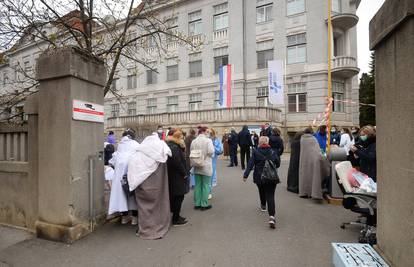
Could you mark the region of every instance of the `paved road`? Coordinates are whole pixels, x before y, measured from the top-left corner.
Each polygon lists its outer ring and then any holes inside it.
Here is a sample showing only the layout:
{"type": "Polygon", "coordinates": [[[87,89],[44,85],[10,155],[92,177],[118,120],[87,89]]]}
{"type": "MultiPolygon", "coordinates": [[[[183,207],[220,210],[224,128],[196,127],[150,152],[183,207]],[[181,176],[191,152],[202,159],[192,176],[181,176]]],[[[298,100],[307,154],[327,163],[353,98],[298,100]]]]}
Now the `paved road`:
{"type": "Polygon", "coordinates": [[[339,206],[315,203],[311,200],[300,198],[296,195],[286,191],[286,176],[288,163],[285,159],[279,172],[284,182],[278,186],[276,194],[277,210],[277,230],[270,230],[267,225],[267,215],[258,211],[258,197],[257,190],[250,178],[245,184],[241,181],[242,171],[236,168],[226,168],[224,160],[219,162],[219,185],[216,189],[212,203],[214,209],[204,212],[193,210],[192,192],[184,200],[183,215],[191,221],[187,226],[172,228],[164,240],[145,241],[135,237],[135,229],[131,226],[123,226],[116,224],[107,224],[92,234],[72,245],[68,245],[37,239],[29,239],[0,250],[0,261],[11,266],[156,266],[265,266],[332,266],[330,242],[356,242],[358,234],[358,228],[343,230],[339,228],[340,222],[352,220],[356,216],[339,206]]]}

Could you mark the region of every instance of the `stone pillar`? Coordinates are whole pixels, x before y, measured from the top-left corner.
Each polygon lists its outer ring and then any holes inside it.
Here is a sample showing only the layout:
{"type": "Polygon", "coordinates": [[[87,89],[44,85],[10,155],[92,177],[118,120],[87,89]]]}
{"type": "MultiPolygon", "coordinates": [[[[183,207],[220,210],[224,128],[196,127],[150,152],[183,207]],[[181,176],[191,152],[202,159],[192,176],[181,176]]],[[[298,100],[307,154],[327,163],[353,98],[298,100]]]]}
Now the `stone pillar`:
{"type": "MultiPolygon", "coordinates": [[[[71,47],[60,49],[47,51],[38,58],[37,73],[40,84],[38,99],[39,152],[38,156],[39,170],[39,218],[36,224],[36,232],[39,237],[66,242],[73,242],[91,231],[91,223],[96,218],[90,218],[89,213],[90,196],[89,191],[89,156],[98,154],[103,150],[104,134],[104,123],[75,120],[73,118],[73,100],[79,100],[100,105],[104,105],[103,87],[106,81],[106,72],[103,62],[84,53],[78,49],[71,47]]],[[[97,160],[95,171],[93,204],[95,216],[104,214],[103,165],[103,160],[97,160]]]]}
{"type": "Polygon", "coordinates": [[[404,267],[413,266],[414,260],[414,154],[412,150],[414,146],[414,81],[413,74],[414,52],[414,0],[387,0],[370,23],[370,46],[375,52],[376,67],[375,65],[377,139],[378,221],[377,236],[379,249],[390,263],[394,266],[404,267]]]}

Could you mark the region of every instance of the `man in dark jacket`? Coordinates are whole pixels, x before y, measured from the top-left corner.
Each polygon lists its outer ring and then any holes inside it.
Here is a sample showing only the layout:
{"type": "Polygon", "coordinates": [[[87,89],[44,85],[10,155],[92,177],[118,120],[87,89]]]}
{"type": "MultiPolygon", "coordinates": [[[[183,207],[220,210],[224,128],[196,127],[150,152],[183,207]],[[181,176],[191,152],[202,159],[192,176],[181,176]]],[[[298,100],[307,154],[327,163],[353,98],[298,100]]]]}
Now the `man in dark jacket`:
{"type": "Polygon", "coordinates": [[[284,146],[283,141],[280,136],[280,132],[279,129],[275,128],[272,129],[272,134],[273,135],[269,136],[269,144],[273,150],[277,153],[279,157],[281,156],[284,150],[284,146]]]}
{"type": "Polygon", "coordinates": [[[237,152],[238,142],[238,135],[235,130],[236,129],[232,128],[231,132],[228,138],[229,149],[230,155],[230,164],[228,167],[238,166],[237,152]]]}
{"type": "Polygon", "coordinates": [[[239,132],[238,137],[238,142],[240,147],[241,159],[241,164],[243,171],[245,168],[245,167],[249,161],[250,157],[250,147],[253,146],[249,130],[248,129],[247,125],[244,125],[241,131],[239,132]],[[245,163],[245,158],[247,158],[247,160],[245,163]]]}
{"type": "Polygon", "coordinates": [[[269,123],[266,123],[266,124],[262,126],[262,129],[260,133],[260,136],[265,136],[270,137],[272,129],[269,123]]]}

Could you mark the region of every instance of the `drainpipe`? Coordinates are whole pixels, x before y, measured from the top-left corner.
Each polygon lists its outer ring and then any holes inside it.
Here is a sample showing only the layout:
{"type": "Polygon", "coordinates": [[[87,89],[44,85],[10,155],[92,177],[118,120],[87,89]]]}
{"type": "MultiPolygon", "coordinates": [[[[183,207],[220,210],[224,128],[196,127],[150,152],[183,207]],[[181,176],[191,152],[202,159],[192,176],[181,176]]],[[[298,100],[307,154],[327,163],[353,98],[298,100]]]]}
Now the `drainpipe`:
{"type": "Polygon", "coordinates": [[[246,76],[246,45],[247,41],[246,36],[246,18],[247,20],[246,11],[246,0],[243,0],[242,2],[243,22],[243,106],[245,107],[247,102],[247,98],[246,91],[247,93],[246,76]]]}

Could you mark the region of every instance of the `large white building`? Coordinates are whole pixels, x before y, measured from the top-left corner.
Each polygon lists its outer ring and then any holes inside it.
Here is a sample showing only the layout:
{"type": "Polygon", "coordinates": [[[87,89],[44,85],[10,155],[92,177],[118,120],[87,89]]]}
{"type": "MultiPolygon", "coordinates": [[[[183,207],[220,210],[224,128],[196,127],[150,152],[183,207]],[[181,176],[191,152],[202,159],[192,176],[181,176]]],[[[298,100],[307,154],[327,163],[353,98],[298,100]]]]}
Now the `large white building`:
{"type": "MultiPolygon", "coordinates": [[[[139,76],[131,70],[125,69],[119,70],[116,82],[117,88],[122,88],[124,102],[119,104],[119,99],[108,97],[106,101],[107,114],[111,117],[139,115],[143,117],[156,113],[183,112],[201,110],[213,110],[219,108],[219,81],[218,70],[220,65],[233,64],[233,107],[271,107],[268,102],[267,61],[275,59],[286,61],[286,106],[273,106],[282,111],[281,119],[287,122],[288,131],[292,132],[307,126],[325,109],[328,83],[327,67],[328,47],[327,0],[248,0],[194,0],[192,1],[176,1],[173,7],[166,5],[155,6],[162,16],[171,16],[175,18],[172,26],[189,35],[202,40],[203,45],[196,51],[168,40],[168,55],[162,62],[154,60],[153,65],[160,74],[144,70],[139,76]]],[[[356,0],[333,0],[332,10],[333,34],[332,64],[333,70],[333,99],[358,102],[358,80],[356,26],[358,18],[355,14],[360,1],[356,0]]],[[[359,106],[334,100],[332,121],[339,125],[354,125],[359,123],[359,106]]],[[[131,118],[122,121],[135,121],[131,118]]]]}
{"type": "MultiPolygon", "coordinates": [[[[327,20],[328,0],[176,0],[166,4],[159,4],[154,0],[152,9],[156,9],[161,18],[169,17],[170,28],[183,33],[202,43],[198,49],[191,49],[170,38],[164,39],[168,52],[160,59],[150,40],[146,52],[153,60],[150,64],[158,73],[130,63],[123,64],[116,73],[113,85],[120,90],[121,98],[108,95],[105,101],[105,110],[107,118],[107,127],[113,129],[121,128],[134,123],[151,123],[168,125],[183,124],[187,127],[202,122],[211,122],[221,129],[246,123],[252,126],[259,125],[268,120],[287,126],[287,132],[294,132],[307,126],[325,110],[328,84],[328,31],[327,20]],[[285,105],[271,106],[268,102],[267,60],[286,60],[285,105]],[[233,106],[235,110],[221,110],[219,104],[219,66],[230,63],[233,67],[233,106]],[[224,116],[229,120],[221,120],[224,116]],[[173,121],[167,121],[173,117],[173,121]]],[[[359,19],[355,14],[361,0],[332,0],[332,28],[333,32],[332,49],[332,84],[334,101],[332,119],[333,123],[347,126],[359,124],[359,107],[351,102],[358,102],[358,82],[356,25],[359,19]]],[[[23,50],[19,53],[14,52],[15,61],[22,61],[25,67],[27,61],[33,62],[37,54],[29,50],[23,50]]],[[[0,67],[0,78],[4,80],[7,71],[4,65],[0,67]]]]}

